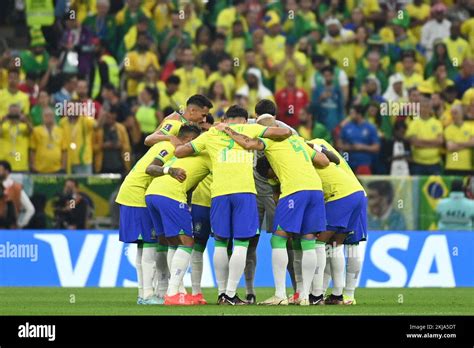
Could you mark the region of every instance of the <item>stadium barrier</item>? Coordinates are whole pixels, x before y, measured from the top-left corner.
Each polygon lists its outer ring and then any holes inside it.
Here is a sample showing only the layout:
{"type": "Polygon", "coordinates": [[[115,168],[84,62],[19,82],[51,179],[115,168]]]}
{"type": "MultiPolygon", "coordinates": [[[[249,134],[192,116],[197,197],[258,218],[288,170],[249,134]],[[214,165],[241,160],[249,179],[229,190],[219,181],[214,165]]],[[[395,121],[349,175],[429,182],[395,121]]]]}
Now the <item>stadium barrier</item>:
{"type": "MultiPolygon", "coordinates": [[[[90,287],[136,287],[136,273],[134,269],[136,246],[119,242],[117,230],[89,230],[85,231],[53,230],[40,231],[36,230],[0,230],[0,286],[90,287]]],[[[370,231],[368,243],[360,243],[363,253],[363,264],[359,287],[474,287],[474,259],[472,255],[474,248],[474,236],[472,232],[458,231],[428,232],[424,231],[370,231]]],[[[263,233],[259,244],[256,280],[255,286],[273,286],[271,263],[270,234],[263,233]]],[[[204,287],[214,287],[216,283],[213,272],[212,259],[214,244],[211,238],[207,251],[204,255],[204,269],[202,283],[204,287]]],[[[186,286],[191,286],[189,269],[185,279],[186,286]]]]}

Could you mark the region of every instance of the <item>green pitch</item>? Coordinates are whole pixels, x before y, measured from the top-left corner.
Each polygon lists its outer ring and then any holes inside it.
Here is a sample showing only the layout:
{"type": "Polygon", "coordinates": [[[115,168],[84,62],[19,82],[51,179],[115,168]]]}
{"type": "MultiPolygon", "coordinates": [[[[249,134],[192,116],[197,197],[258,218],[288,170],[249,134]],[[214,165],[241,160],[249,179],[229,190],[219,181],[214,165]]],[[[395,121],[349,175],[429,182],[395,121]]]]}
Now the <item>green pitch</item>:
{"type": "MultiPolygon", "coordinates": [[[[312,306],[308,307],[290,306],[269,307],[265,306],[242,306],[236,307],[215,305],[217,294],[216,289],[205,289],[204,295],[210,304],[203,306],[173,307],[165,306],[150,306],[136,305],[136,290],[129,288],[0,288],[0,315],[474,315],[474,288],[465,288],[443,289],[438,288],[416,289],[399,288],[391,289],[357,289],[357,306],[312,306]]],[[[273,294],[273,288],[257,288],[257,300],[263,300],[273,294]]],[[[245,293],[244,289],[239,289],[241,294],[245,293]]]]}

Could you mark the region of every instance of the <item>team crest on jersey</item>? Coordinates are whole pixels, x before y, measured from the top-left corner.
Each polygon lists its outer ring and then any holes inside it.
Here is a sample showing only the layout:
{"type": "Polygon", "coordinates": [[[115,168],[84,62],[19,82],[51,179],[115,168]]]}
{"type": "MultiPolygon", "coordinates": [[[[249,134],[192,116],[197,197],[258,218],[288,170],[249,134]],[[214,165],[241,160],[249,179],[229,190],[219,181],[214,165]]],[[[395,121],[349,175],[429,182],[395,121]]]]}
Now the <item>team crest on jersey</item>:
{"type": "Polygon", "coordinates": [[[159,156],[164,157],[167,155],[168,155],[168,151],[164,150],[162,150],[159,154],[159,156]]]}
{"type": "Polygon", "coordinates": [[[171,130],[172,126],[172,124],[167,124],[162,128],[165,130],[169,132],[171,130]]]}

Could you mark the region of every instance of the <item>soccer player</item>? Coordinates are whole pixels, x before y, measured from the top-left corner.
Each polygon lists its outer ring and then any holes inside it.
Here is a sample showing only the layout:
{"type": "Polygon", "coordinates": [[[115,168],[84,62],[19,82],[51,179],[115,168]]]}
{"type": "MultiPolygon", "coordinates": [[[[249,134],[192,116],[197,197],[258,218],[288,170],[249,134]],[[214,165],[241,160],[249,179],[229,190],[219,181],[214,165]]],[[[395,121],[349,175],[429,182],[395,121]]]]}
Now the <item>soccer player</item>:
{"type": "MultiPolygon", "coordinates": [[[[214,264],[219,294],[218,303],[226,305],[242,305],[247,303],[237,296],[236,291],[240,279],[244,270],[249,239],[255,236],[258,232],[258,217],[255,185],[253,175],[253,167],[254,153],[244,149],[225,133],[214,127],[193,141],[176,149],[175,155],[179,158],[202,153],[205,149],[212,161],[213,180],[211,186],[211,224],[215,240],[214,264]],[[229,238],[233,238],[234,250],[229,260],[227,250],[229,238]]],[[[274,127],[266,127],[256,124],[247,124],[248,112],[239,106],[233,105],[227,110],[223,121],[228,127],[244,134],[251,138],[261,137],[277,139],[285,139],[291,135],[291,131],[287,129],[274,127]]]]}
{"type": "MultiPolygon", "coordinates": [[[[357,243],[366,238],[367,228],[366,212],[367,208],[367,197],[364,189],[345,160],[329,143],[322,139],[314,139],[309,142],[333,152],[340,160],[339,165],[332,163],[326,168],[322,169],[316,168],[322,182],[325,202],[327,226],[325,231],[318,235],[316,244],[317,262],[317,267],[314,278],[312,292],[310,299],[310,304],[344,304],[342,291],[344,287],[344,267],[345,259],[343,249],[344,242],[351,246],[347,248],[351,255],[357,255],[357,243]],[[324,290],[324,272],[326,265],[326,244],[327,244],[331,273],[334,285],[332,293],[324,302],[323,296],[324,290]]],[[[347,304],[354,302],[354,290],[360,268],[360,257],[350,257],[346,275],[348,292],[347,304]]]]}
{"type": "MultiPolygon", "coordinates": [[[[120,213],[119,236],[120,241],[127,243],[137,243],[137,249],[136,264],[138,284],[138,304],[156,304],[163,303],[163,295],[159,290],[156,297],[153,293],[153,276],[156,268],[158,271],[158,287],[167,288],[168,271],[166,259],[167,245],[162,238],[157,245],[158,240],[153,227],[152,221],[146,206],[145,197],[145,191],[153,179],[151,175],[156,176],[163,175],[163,164],[172,158],[175,149],[172,143],[167,140],[153,145],[142,158],[138,161],[124,180],[115,201],[120,204],[120,213]],[[151,162],[156,166],[154,172],[146,171],[151,162]]],[[[200,132],[199,127],[187,125],[180,128],[177,138],[179,142],[186,142],[196,137],[200,132]]],[[[171,170],[167,174],[177,178],[177,173],[171,170]]]]}
{"type": "MultiPolygon", "coordinates": [[[[298,305],[309,305],[309,292],[316,267],[315,238],[316,233],[325,230],[325,216],[324,201],[321,181],[312,164],[323,167],[330,165],[327,157],[306,145],[303,138],[293,135],[283,141],[274,141],[267,139],[251,139],[244,134],[240,134],[234,129],[225,125],[217,125],[216,128],[225,132],[238,144],[247,150],[264,150],[270,164],[281,184],[281,195],[275,211],[274,232],[271,239],[272,251],[272,265],[276,291],[274,296],[260,303],[264,305],[288,305],[288,299],[286,293],[286,271],[288,262],[287,241],[291,234],[300,236],[302,249],[302,274],[303,288],[298,301],[298,305]]],[[[259,122],[269,126],[276,126],[275,118],[268,117],[259,122]]]]}
{"type": "Polygon", "coordinates": [[[182,114],[176,111],[165,118],[155,132],[149,135],[145,139],[145,145],[151,146],[161,141],[170,141],[173,143],[179,143],[176,138],[180,128],[184,124],[191,122],[199,123],[206,119],[206,117],[213,105],[207,97],[199,94],[195,94],[188,99],[186,103],[186,108],[182,114]]]}
{"type": "MultiPolygon", "coordinates": [[[[150,212],[155,230],[158,235],[164,235],[169,244],[177,246],[177,249],[172,258],[170,265],[170,277],[168,289],[164,303],[166,305],[194,305],[193,297],[179,292],[180,284],[189,265],[194,244],[192,229],[192,219],[187,202],[187,193],[209,174],[211,167],[209,157],[205,155],[179,159],[175,157],[165,163],[163,173],[178,173],[178,181],[168,175],[160,176],[154,179],[146,191],[145,201],[150,212]]],[[[152,172],[161,170],[152,164],[147,170],[152,172]]]]}

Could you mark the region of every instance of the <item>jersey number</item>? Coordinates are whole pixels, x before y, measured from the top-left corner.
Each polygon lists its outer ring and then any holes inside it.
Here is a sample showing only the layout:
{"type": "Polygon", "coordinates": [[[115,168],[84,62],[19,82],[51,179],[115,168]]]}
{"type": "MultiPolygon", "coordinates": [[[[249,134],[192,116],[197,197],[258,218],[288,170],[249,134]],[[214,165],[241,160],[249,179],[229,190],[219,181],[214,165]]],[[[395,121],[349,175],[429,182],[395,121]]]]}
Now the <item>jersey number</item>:
{"type": "Polygon", "coordinates": [[[308,154],[305,149],[302,145],[300,141],[296,139],[289,139],[289,141],[292,146],[294,151],[298,153],[298,152],[302,152],[304,156],[306,161],[310,161],[309,155],[308,154]]]}

